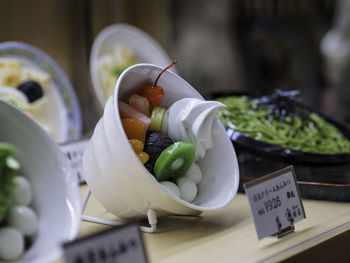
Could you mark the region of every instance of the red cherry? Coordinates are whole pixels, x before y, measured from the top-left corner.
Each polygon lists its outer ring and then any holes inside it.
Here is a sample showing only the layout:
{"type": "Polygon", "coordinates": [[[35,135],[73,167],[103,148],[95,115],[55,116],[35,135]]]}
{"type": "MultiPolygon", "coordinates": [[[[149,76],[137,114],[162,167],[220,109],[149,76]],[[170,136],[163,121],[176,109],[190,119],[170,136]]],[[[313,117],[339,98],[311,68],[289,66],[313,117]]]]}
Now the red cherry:
{"type": "Polygon", "coordinates": [[[142,92],[142,96],[146,97],[148,99],[150,106],[150,107],[154,107],[158,106],[161,102],[164,96],[164,90],[160,87],[157,86],[158,81],[162,74],[167,70],[173,66],[177,63],[176,59],[173,63],[161,71],[159,75],[157,77],[153,85],[154,86],[150,85],[145,86],[142,92]]]}
{"type": "Polygon", "coordinates": [[[154,107],[158,106],[161,102],[164,96],[164,91],[161,87],[155,86],[157,87],[150,86],[152,85],[148,85],[144,87],[142,94],[142,96],[146,97],[149,103],[150,107],[154,107]]]}

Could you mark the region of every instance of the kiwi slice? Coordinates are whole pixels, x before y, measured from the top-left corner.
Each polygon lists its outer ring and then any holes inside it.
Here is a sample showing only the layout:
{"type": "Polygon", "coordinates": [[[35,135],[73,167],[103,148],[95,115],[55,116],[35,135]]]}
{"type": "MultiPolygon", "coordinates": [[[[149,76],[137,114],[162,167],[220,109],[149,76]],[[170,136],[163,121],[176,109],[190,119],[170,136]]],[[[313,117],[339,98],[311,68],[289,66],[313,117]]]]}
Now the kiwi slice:
{"type": "Polygon", "coordinates": [[[154,107],[151,114],[151,123],[149,129],[155,131],[161,131],[162,127],[162,123],[164,115],[166,109],[161,107],[154,107]]]}
{"type": "Polygon", "coordinates": [[[186,174],[189,169],[194,161],[195,155],[195,148],[192,144],[185,142],[176,142],[165,149],[161,153],[155,163],[154,170],[154,174],[158,181],[163,181],[171,179],[175,179],[180,177],[186,174]]]}

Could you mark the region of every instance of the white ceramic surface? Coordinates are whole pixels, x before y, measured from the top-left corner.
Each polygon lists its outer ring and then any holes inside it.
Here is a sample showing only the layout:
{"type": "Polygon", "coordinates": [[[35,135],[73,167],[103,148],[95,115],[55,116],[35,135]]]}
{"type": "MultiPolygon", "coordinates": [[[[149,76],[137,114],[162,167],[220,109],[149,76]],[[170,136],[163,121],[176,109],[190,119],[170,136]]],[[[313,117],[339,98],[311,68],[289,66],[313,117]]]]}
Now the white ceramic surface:
{"type": "Polygon", "coordinates": [[[15,157],[21,164],[21,169],[20,174],[28,178],[31,184],[33,192],[33,198],[32,205],[37,213],[39,222],[39,227],[32,244],[20,260],[20,262],[38,262],[46,263],[51,262],[61,256],[61,243],[75,238],[79,230],[81,210],[79,188],[72,170],[64,155],[53,141],[39,125],[22,112],[5,102],[0,100],[0,121],[1,125],[0,134],[0,141],[14,144],[18,148],[15,157]]]}
{"type": "Polygon", "coordinates": [[[14,41],[0,43],[0,58],[9,58],[18,60],[25,66],[46,72],[50,75],[51,80],[46,90],[45,96],[47,100],[47,102],[44,113],[44,125],[49,127],[52,138],[57,142],[62,143],[81,138],[82,126],[82,122],[79,102],[71,83],[66,75],[56,62],[48,55],[39,49],[35,47],[25,43],[14,41]]]}
{"type": "MultiPolygon", "coordinates": [[[[169,193],[165,189],[143,165],[135,154],[129,143],[121,123],[118,107],[118,100],[127,98],[132,94],[139,91],[144,84],[153,81],[163,68],[149,64],[138,64],[129,68],[122,74],[117,83],[114,95],[107,102],[103,116],[97,125],[88,147],[83,157],[84,176],[93,194],[106,209],[118,217],[125,219],[146,217],[149,208],[153,208],[159,216],[174,214],[190,215],[199,214],[203,211],[222,208],[232,200],[236,194],[239,182],[239,170],[236,155],[230,140],[227,136],[224,128],[217,119],[221,131],[213,137],[214,147],[207,151],[206,157],[198,162],[203,174],[203,178],[198,187],[198,194],[193,203],[189,203],[169,193]]],[[[197,91],[181,78],[172,72],[165,72],[157,84],[164,89],[165,97],[160,105],[167,108],[178,99],[189,97],[203,99],[197,91]]]]}
{"type": "MultiPolygon", "coordinates": [[[[133,26],[126,24],[114,24],[107,27],[100,32],[93,43],[90,56],[90,73],[93,86],[98,102],[103,110],[106,103],[106,99],[103,93],[98,74],[98,58],[103,54],[110,53],[115,45],[118,44],[128,47],[135,55],[138,63],[150,63],[165,67],[171,64],[172,62],[164,50],[153,38],[143,31],[133,26]]],[[[176,68],[172,67],[170,71],[177,73],[176,68]]]]}

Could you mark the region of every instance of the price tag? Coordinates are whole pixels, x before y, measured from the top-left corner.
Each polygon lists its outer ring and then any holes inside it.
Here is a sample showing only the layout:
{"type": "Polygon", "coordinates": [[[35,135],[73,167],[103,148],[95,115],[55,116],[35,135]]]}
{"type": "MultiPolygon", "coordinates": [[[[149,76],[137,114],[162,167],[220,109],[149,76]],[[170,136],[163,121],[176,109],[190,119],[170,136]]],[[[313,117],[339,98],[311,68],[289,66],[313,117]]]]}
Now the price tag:
{"type": "Polygon", "coordinates": [[[60,145],[61,150],[64,152],[72,167],[78,179],[79,183],[85,183],[85,180],[82,173],[82,160],[83,154],[89,142],[89,140],[81,140],[77,141],[69,142],[68,143],[60,145]]]}
{"type": "Polygon", "coordinates": [[[255,225],[259,240],[268,236],[279,236],[285,229],[292,228],[294,231],[294,223],[306,218],[305,213],[296,179],[295,172],[293,166],[288,167],[245,184],[244,185],[245,192],[248,198],[255,225]]]}
{"type": "Polygon", "coordinates": [[[127,224],[116,228],[110,229],[106,231],[102,232],[67,243],[63,244],[66,263],[88,263],[92,262],[107,263],[113,262],[124,263],[148,263],[142,239],[139,228],[136,224],[127,224]]]}

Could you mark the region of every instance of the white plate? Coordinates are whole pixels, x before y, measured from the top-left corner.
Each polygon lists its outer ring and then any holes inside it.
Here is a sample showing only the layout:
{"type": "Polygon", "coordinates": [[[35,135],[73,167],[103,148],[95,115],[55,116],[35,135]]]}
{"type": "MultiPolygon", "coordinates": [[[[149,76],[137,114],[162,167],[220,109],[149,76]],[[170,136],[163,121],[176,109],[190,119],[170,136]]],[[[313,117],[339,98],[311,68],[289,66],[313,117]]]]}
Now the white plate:
{"type": "MultiPolygon", "coordinates": [[[[113,24],[102,30],[98,35],[93,44],[90,57],[90,72],[93,86],[98,102],[103,110],[107,100],[104,96],[98,74],[98,58],[102,55],[110,52],[117,43],[130,49],[135,54],[137,63],[151,63],[163,67],[170,65],[172,61],[160,45],[150,36],[141,30],[133,26],[125,24],[113,24]]],[[[168,70],[177,73],[175,66],[168,70]]]]}
{"type": "Polygon", "coordinates": [[[55,141],[61,143],[80,138],[82,130],[82,123],[79,103],[74,90],[66,75],[51,57],[46,54],[42,51],[30,45],[19,42],[4,42],[0,44],[0,58],[9,58],[18,59],[22,64],[39,69],[48,73],[51,77],[51,82],[46,94],[48,101],[45,111],[45,125],[48,126],[52,137],[55,141]]]}

